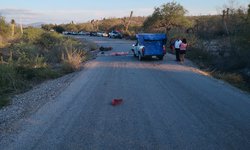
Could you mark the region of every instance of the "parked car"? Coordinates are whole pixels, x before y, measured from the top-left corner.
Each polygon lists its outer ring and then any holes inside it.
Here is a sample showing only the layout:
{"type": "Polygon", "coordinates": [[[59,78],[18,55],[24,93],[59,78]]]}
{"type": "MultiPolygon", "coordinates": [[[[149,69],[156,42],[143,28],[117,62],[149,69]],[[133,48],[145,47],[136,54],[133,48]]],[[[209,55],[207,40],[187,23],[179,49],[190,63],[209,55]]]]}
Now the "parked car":
{"type": "Polygon", "coordinates": [[[136,44],[132,45],[132,52],[133,52],[135,57],[139,57],[137,58],[141,61],[143,58],[148,57],[156,56],[157,57],[161,60],[163,60],[164,55],[166,54],[166,50],[165,46],[167,39],[167,38],[166,34],[156,34],[146,33],[136,34],[137,41],[136,44]]]}
{"type": "Polygon", "coordinates": [[[70,33],[66,31],[63,31],[62,34],[67,35],[70,33]]]}
{"type": "Polygon", "coordinates": [[[104,32],[102,36],[104,37],[108,37],[109,36],[108,33],[104,32]]]}
{"type": "Polygon", "coordinates": [[[89,33],[82,31],[78,32],[79,35],[87,35],[89,33]]]}
{"type": "Polygon", "coordinates": [[[108,34],[104,32],[97,32],[97,36],[102,37],[108,37],[108,34]]]}
{"type": "Polygon", "coordinates": [[[120,38],[121,39],[122,38],[122,34],[120,32],[116,31],[112,31],[109,33],[109,37],[112,38],[120,38]]]}
{"type": "Polygon", "coordinates": [[[97,36],[97,32],[90,32],[90,36],[97,36]]]}
{"type": "Polygon", "coordinates": [[[102,37],[103,36],[103,32],[97,32],[97,36],[102,37]]]}

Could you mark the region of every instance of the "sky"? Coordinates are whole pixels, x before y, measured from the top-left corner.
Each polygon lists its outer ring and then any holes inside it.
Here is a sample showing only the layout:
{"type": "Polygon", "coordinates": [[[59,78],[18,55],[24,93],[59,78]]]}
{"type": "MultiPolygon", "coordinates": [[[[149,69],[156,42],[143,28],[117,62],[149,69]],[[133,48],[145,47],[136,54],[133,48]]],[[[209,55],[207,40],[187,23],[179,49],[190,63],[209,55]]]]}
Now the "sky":
{"type": "MultiPolygon", "coordinates": [[[[78,23],[85,22],[89,21],[93,19],[99,19],[117,17],[122,17],[129,16],[131,10],[134,12],[134,16],[147,16],[152,14],[155,7],[158,7],[168,2],[170,2],[173,0],[0,0],[0,15],[5,17],[7,21],[14,19],[18,23],[29,24],[38,22],[47,23],[59,24],[64,23],[68,23],[72,21],[78,23]]],[[[188,11],[188,15],[201,15],[216,14],[220,13],[224,5],[229,3],[230,0],[174,0],[183,6],[188,11]]],[[[250,0],[233,0],[237,1],[236,5],[246,7],[250,4],[250,0]]]]}

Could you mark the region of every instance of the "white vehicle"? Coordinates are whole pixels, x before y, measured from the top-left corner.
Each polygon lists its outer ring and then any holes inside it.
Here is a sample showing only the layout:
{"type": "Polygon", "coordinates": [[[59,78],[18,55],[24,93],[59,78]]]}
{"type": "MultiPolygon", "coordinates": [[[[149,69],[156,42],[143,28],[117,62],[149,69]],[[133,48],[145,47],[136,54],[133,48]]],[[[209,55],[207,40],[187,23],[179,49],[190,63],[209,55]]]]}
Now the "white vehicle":
{"type": "Polygon", "coordinates": [[[82,31],[78,32],[79,35],[87,35],[87,33],[82,31]]]}
{"type": "Polygon", "coordinates": [[[103,32],[97,32],[97,36],[102,37],[103,36],[103,32]]]}
{"type": "Polygon", "coordinates": [[[105,31],[102,36],[104,37],[108,37],[109,36],[105,31]]]}
{"type": "Polygon", "coordinates": [[[104,32],[97,32],[97,36],[102,37],[108,37],[108,34],[104,32]]]}
{"type": "Polygon", "coordinates": [[[121,33],[116,31],[113,31],[109,33],[109,37],[112,38],[120,38],[121,39],[122,38],[122,34],[121,33]]]}

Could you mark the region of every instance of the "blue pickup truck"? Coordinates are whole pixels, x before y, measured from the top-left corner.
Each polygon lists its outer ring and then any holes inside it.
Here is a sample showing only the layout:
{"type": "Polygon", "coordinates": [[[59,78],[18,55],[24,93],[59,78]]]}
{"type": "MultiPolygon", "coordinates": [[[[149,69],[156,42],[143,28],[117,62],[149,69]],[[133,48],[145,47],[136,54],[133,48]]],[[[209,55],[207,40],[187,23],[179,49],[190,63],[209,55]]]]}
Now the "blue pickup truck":
{"type": "Polygon", "coordinates": [[[161,60],[163,60],[163,58],[166,53],[166,49],[165,45],[167,40],[167,38],[166,34],[161,34],[145,33],[141,33],[136,35],[137,40],[136,44],[133,44],[132,47],[132,51],[135,57],[139,57],[137,58],[141,61],[143,58],[148,57],[156,56],[157,57],[161,60]]]}

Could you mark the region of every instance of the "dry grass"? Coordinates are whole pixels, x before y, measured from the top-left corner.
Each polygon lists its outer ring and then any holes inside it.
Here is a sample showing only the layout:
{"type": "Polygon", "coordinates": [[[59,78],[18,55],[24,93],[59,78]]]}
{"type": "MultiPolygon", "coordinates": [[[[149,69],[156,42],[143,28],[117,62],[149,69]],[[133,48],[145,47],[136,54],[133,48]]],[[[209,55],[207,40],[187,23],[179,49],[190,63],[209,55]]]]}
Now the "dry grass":
{"type": "Polygon", "coordinates": [[[197,49],[193,48],[193,49],[187,52],[187,58],[191,60],[197,64],[200,68],[200,69],[204,70],[210,74],[212,76],[218,79],[223,80],[236,87],[245,91],[246,91],[250,92],[250,86],[248,77],[245,77],[240,73],[236,70],[227,71],[220,68],[219,68],[217,63],[215,63],[217,60],[219,58],[206,51],[199,49],[197,49]]]}
{"type": "Polygon", "coordinates": [[[72,50],[66,50],[66,54],[62,54],[63,67],[63,71],[67,73],[73,72],[79,70],[81,66],[81,63],[84,61],[85,51],[83,51],[74,49],[72,50]]]}
{"type": "Polygon", "coordinates": [[[242,90],[250,92],[250,86],[249,84],[244,78],[241,74],[237,73],[228,73],[222,72],[224,73],[220,72],[212,72],[211,75],[216,78],[219,79],[223,80],[227,82],[236,87],[237,87],[242,90]]]}
{"type": "Polygon", "coordinates": [[[99,48],[98,45],[90,41],[89,40],[87,46],[91,52],[92,51],[99,49],[97,48],[99,48]]]}

